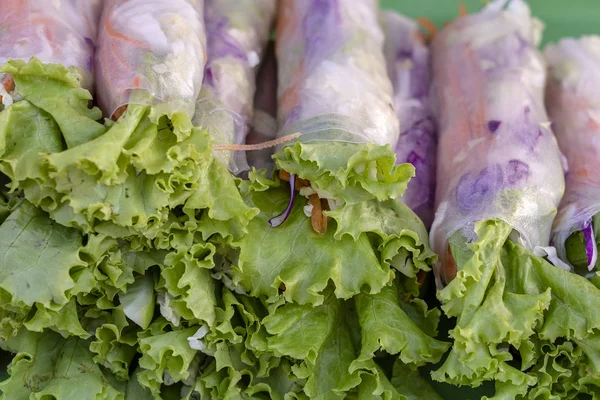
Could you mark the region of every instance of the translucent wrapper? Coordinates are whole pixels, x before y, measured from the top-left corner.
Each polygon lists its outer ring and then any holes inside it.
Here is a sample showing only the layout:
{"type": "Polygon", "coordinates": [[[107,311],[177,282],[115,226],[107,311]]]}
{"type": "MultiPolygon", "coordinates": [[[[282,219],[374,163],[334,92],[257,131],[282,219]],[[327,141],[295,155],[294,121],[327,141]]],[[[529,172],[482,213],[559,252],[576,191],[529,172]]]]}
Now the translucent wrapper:
{"type": "Polygon", "coordinates": [[[434,211],[436,152],[436,126],[429,98],[431,82],[431,62],[429,50],[416,22],[394,12],[383,12],[381,18],[385,34],[385,52],[388,72],[394,88],[394,101],[397,115],[401,125],[399,140],[395,148],[398,163],[410,163],[415,166],[416,176],[410,180],[402,199],[423,221],[427,228],[432,224],[434,211]]]}
{"type": "MultiPolygon", "coordinates": [[[[253,100],[256,87],[256,74],[266,46],[274,19],[277,5],[275,0],[205,0],[205,16],[207,36],[207,52],[208,58],[205,70],[204,86],[197,104],[197,114],[194,121],[196,125],[210,124],[214,128],[211,132],[217,144],[244,144],[252,120],[254,107],[253,100]],[[208,121],[208,117],[222,121],[218,126],[208,121]]],[[[229,162],[230,167],[234,173],[248,168],[244,152],[235,152],[229,162]]]]}
{"type": "Polygon", "coordinates": [[[592,269],[597,262],[597,246],[591,219],[600,212],[600,144],[600,37],[592,36],[579,39],[565,39],[554,45],[550,45],[546,48],[545,53],[549,66],[549,75],[546,98],[546,103],[560,147],[567,159],[569,168],[566,177],[566,191],[558,212],[553,231],[553,241],[559,256],[566,261],[570,261],[564,244],[572,233],[582,231],[585,236],[588,269],[592,269]]]}
{"type": "Polygon", "coordinates": [[[378,2],[374,0],[283,0],[280,4],[278,25],[277,50],[279,83],[278,92],[278,114],[280,125],[279,137],[298,132],[303,133],[302,142],[321,140],[395,145],[399,134],[398,123],[393,106],[392,89],[387,75],[382,51],[384,39],[378,20],[378,2]]]}
{"type": "Polygon", "coordinates": [[[99,46],[96,53],[96,63],[99,103],[105,114],[112,115],[119,107],[127,104],[160,105],[165,112],[169,112],[182,110],[192,117],[203,79],[206,60],[206,42],[204,26],[204,0],[105,0],[99,31],[99,46]]]}
{"type": "MultiPolygon", "coordinates": [[[[271,42],[267,48],[262,66],[261,66],[256,80],[257,84],[254,102],[254,113],[252,125],[249,133],[246,139],[246,144],[256,144],[276,139],[277,133],[277,65],[274,50],[274,42],[271,42]]],[[[274,163],[272,159],[273,148],[267,148],[262,150],[246,152],[247,158],[249,166],[259,169],[266,168],[268,177],[274,168],[274,163]]]]}
{"type": "Polygon", "coordinates": [[[45,1],[27,0],[3,0],[0,16],[0,66],[10,59],[16,59],[28,62],[33,56],[45,63],[53,63],[62,65],[66,67],[75,67],[79,69],[82,75],[82,85],[90,90],[92,86],[93,55],[96,30],[101,4],[101,0],[88,0],[84,1],[68,0],[49,0],[45,1]]]}
{"type": "Polygon", "coordinates": [[[540,35],[541,26],[530,16],[529,7],[522,1],[493,1],[480,13],[457,19],[434,38],[432,46],[434,80],[439,109],[439,124],[440,130],[436,202],[437,210],[431,233],[431,245],[446,263],[448,237],[460,230],[469,241],[475,239],[474,224],[485,219],[502,219],[514,228],[512,238],[527,249],[548,245],[553,219],[564,190],[564,178],[560,152],[548,122],[543,100],[546,77],[544,60],[536,48],[540,35]]]}

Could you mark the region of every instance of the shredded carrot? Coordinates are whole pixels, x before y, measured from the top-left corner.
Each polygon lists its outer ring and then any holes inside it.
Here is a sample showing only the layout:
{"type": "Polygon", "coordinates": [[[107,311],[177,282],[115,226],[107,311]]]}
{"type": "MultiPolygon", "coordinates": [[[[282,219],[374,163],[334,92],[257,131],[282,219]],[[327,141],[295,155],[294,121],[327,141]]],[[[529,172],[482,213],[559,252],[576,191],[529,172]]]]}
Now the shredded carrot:
{"type": "Polygon", "coordinates": [[[428,39],[431,40],[438,32],[437,28],[434,23],[430,20],[426,18],[422,17],[418,17],[416,21],[424,28],[428,31],[429,35],[428,34],[428,39]]]}
{"type": "Polygon", "coordinates": [[[457,266],[451,251],[450,246],[447,247],[446,258],[442,266],[442,272],[441,270],[442,280],[447,284],[453,280],[457,273],[457,266]]]}
{"type": "Polygon", "coordinates": [[[459,10],[459,16],[466,16],[468,13],[467,9],[465,5],[461,0],[458,4],[459,10]]]}
{"type": "Polygon", "coordinates": [[[311,220],[311,224],[314,231],[319,234],[325,234],[327,231],[328,217],[323,214],[323,210],[327,211],[328,209],[327,201],[319,198],[317,194],[314,194],[309,197],[309,204],[312,205],[311,220]]]}
{"type": "Polygon", "coordinates": [[[130,37],[118,31],[112,26],[110,22],[110,17],[105,19],[104,27],[107,33],[111,36],[122,40],[127,41],[132,43],[138,47],[148,50],[151,48],[145,43],[136,39],[130,37]]]}
{"type": "Polygon", "coordinates": [[[140,88],[141,86],[141,79],[139,75],[136,75],[133,81],[133,87],[136,88],[140,88]]]}
{"type": "MultiPolygon", "coordinates": [[[[295,183],[295,189],[300,189],[304,187],[309,187],[310,185],[309,181],[297,177],[295,183]]],[[[279,178],[284,181],[289,182],[290,180],[290,173],[284,170],[279,170],[279,178]]]]}
{"type": "Polygon", "coordinates": [[[258,144],[248,145],[214,145],[212,149],[219,150],[245,151],[252,151],[261,150],[279,145],[288,142],[297,138],[302,135],[299,133],[294,133],[283,137],[258,144]]]}
{"type": "Polygon", "coordinates": [[[115,110],[112,116],[112,118],[115,122],[116,121],[124,114],[127,109],[127,105],[122,105],[115,110]]]}

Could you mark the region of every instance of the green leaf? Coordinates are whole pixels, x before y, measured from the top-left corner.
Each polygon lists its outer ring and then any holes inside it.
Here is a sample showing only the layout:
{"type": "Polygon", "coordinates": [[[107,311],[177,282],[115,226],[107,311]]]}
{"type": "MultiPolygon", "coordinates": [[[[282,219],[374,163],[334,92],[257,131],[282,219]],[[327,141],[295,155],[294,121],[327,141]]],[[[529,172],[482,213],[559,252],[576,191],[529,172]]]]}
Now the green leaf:
{"type": "MultiPolygon", "coordinates": [[[[104,133],[105,127],[97,122],[102,116],[101,111],[97,108],[88,109],[88,105],[92,97],[90,93],[81,87],[81,78],[76,68],[69,68],[56,64],[45,64],[33,57],[29,62],[18,60],[10,60],[0,68],[0,72],[11,74],[15,82],[19,95],[39,109],[50,115],[59,127],[66,143],[69,148],[93,139],[104,133]]],[[[40,134],[46,134],[42,130],[40,134]]]]}
{"type": "Polygon", "coordinates": [[[330,281],[334,283],[336,297],[349,298],[364,289],[377,294],[395,275],[386,264],[382,264],[367,235],[360,236],[356,241],[346,234],[338,240],[334,239],[333,228],[323,235],[315,233],[308,218],[304,215],[303,207],[307,202],[302,198],[297,198],[291,213],[286,222],[278,228],[271,228],[267,221],[286,207],[289,197],[288,188],[274,187],[260,192],[251,187],[247,197],[248,202],[261,210],[260,214],[249,223],[247,235],[237,244],[240,249],[239,268],[233,268],[233,278],[255,297],[266,296],[273,302],[279,295],[280,284],[285,285],[284,297],[288,301],[293,301],[303,304],[321,304],[324,299],[322,293],[330,281]]]}
{"type": "Polygon", "coordinates": [[[169,296],[169,303],[177,315],[191,322],[206,322],[210,325],[214,324],[216,303],[215,292],[215,283],[210,271],[214,266],[214,258],[215,247],[209,243],[196,243],[184,251],[174,251],[168,254],[165,260],[165,265],[161,273],[161,277],[157,289],[165,288],[169,296]]]}
{"type": "Polygon", "coordinates": [[[391,382],[394,388],[408,400],[418,400],[422,399],[435,400],[442,400],[442,399],[428,382],[420,375],[419,371],[397,360],[393,367],[391,382]]]}
{"type": "MultiPolygon", "coordinates": [[[[398,354],[400,359],[406,364],[422,365],[426,363],[435,363],[439,361],[450,345],[435,339],[420,329],[403,310],[396,285],[385,287],[379,294],[359,294],[356,298],[356,306],[361,328],[362,336],[361,352],[356,362],[372,359],[376,351],[383,350],[390,354],[398,354]]],[[[438,324],[435,320],[433,331],[438,324]]]]}
{"type": "MultiPolygon", "coordinates": [[[[600,316],[597,311],[600,304],[600,291],[591,283],[582,277],[557,268],[508,239],[513,228],[501,220],[486,220],[475,225],[478,240],[473,243],[460,245],[456,240],[451,240],[451,248],[458,266],[457,276],[438,296],[443,304],[442,308],[448,315],[457,317],[457,325],[450,333],[454,341],[450,355],[441,368],[433,373],[434,379],[456,384],[477,386],[486,380],[496,380],[496,398],[513,398],[518,395],[532,395],[542,384],[540,375],[527,369],[533,365],[537,365],[544,352],[535,349],[538,343],[566,344],[561,349],[562,354],[569,348],[581,347],[580,351],[588,357],[581,363],[587,368],[597,370],[598,355],[595,344],[599,339],[600,316]],[[514,360],[517,351],[521,360],[514,360]]],[[[552,378],[542,385],[557,384],[552,378]]]]}
{"type": "Polygon", "coordinates": [[[22,309],[25,313],[35,304],[56,311],[65,306],[74,295],[91,291],[96,283],[91,272],[80,256],[83,236],[76,230],[61,226],[52,221],[46,214],[25,202],[8,217],[0,227],[0,289],[3,293],[1,307],[10,306],[22,309]]]}
{"type": "Polygon", "coordinates": [[[165,371],[172,378],[174,382],[179,382],[186,379],[190,376],[190,369],[197,351],[190,348],[187,338],[193,336],[197,329],[197,328],[178,329],[173,331],[145,337],[139,339],[139,348],[142,356],[138,362],[142,370],[138,375],[139,383],[144,387],[148,388],[156,399],[160,399],[160,393],[161,385],[164,381],[165,371]]]}
{"type": "Polygon", "coordinates": [[[17,353],[9,367],[10,378],[0,383],[0,389],[2,393],[2,399],[18,400],[43,399],[120,400],[124,400],[124,396],[111,386],[101,370],[93,361],[90,353],[87,348],[87,342],[77,338],[64,339],[54,332],[34,333],[23,330],[4,346],[17,353]]]}
{"type": "Polygon", "coordinates": [[[349,204],[354,204],[372,199],[383,200],[399,198],[403,194],[410,179],[415,174],[414,167],[409,164],[396,165],[396,159],[395,154],[389,146],[382,146],[371,144],[358,144],[341,141],[322,141],[324,142],[305,143],[297,142],[292,146],[288,146],[274,155],[274,160],[279,168],[311,182],[311,186],[324,197],[342,199],[349,204]]]}
{"type": "Polygon", "coordinates": [[[126,292],[119,293],[119,300],[123,308],[125,315],[143,329],[146,329],[150,324],[153,318],[155,306],[156,296],[154,288],[154,278],[150,273],[139,277],[133,284],[127,286],[126,292]]]}
{"type": "Polygon", "coordinates": [[[119,380],[124,381],[129,380],[129,368],[136,353],[137,337],[137,327],[129,324],[121,306],[108,310],[101,310],[93,307],[87,311],[82,319],[87,329],[95,333],[95,338],[90,344],[90,349],[94,354],[94,362],[110,370],[119,380]]]}

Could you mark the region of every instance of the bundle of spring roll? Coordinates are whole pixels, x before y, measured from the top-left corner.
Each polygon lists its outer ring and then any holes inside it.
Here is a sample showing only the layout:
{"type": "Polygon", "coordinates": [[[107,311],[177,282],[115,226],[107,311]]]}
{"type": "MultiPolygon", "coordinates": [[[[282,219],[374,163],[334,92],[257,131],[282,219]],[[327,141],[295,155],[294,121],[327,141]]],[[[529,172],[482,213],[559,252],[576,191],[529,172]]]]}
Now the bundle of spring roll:
{"type": "Polygon", "coordinates": [[[432,50],[440,130],[436,203],[437,209],[431,233],[431,242],[440,259],[436,272],[442,309],[448,316],[456,318],[456,325],[450,332],[452,346],[448,357],[433,375],[434,379],[460,385],[478,386],[486,380],[495,382],[495,398],[575,398],[584,393],[597,396],[600,384],[596,360],[599,323],[600,292],[589,280],[565,270],[549,245],[553,220],[564,190],[563,161],[544,106],[544,89],[546,81],[546,64],[536,46],[540,36],[539,25],[531,16],[527,5],[521,0],[503,1],[497,0],[487,5],[480,13],[458,18],[433,39],[432,50]]]}
{"type": "Polygon", "coordinates": [[[439,385],[481,387],[494,399],[600,397],[599,334],[600,279],[597,274],[600,212],[594,166],[599,160],[596,86],[600,85],[600,38],[566,39],[538,52],[541,28],[523,0],[493,0],[478,13],[458,18],[428,40],[416,22],[391,12],[379,13],[377,0],[52,0],[9,0],[0,17],[0,181],[7,185],[0,189],[0,348],[13,354],[8,378],[0,383],[1,399],[158,399],[439,399],[439,385]],[[450,326],[446,341],[438,332],[440,321],[450,326]]]}
{"type": "MultiPolygon", "coordinates": [[[[277,52],[264,56],[277,5],[275,0],[244,1],[224,0],[112,0],[82,3],[66,0],[46,3],[19,1],[9,7],[19,12],[1,15],[0,28],[11,35],[2,50],[2,108],[0,112],[0,170],[9,182],[0,199],[0,347],[15,354],[8,371],[11,377],[0,384],[4,398],[106,399],[343,398],[399,398],[416,393],[436,396],[416,368],[440,360],[449,345],[434,338],[440,313],[420,299],[421,278],[435,263],[424,224],[409,207],[419,207],[402,196],[415,167],[397,162],[394,150],[411,154],[411,142],[395,148],[400,132],[395,106],[410,101],[414,79],[430,79],[410,73],[392,86],[386,71],[383,36],[375,0],[315,2],[288,0],[279,3],[277,52]],[[244,142],[257,144],[275,138],[283,149],[259,145],[259,151],[246,156],[244,142]],[[252,169],[244,181],[235,177],[249,163],[271,171],[252,169]],[[272,220],[287,204],[289,208],[278,225],[272,220]]],[[[392,19],[385,25],[395,38],[402,31],[403,43],[420,47],[415,24],[392,19]]]]}
{"type": "Polygon", "coordinates": [[[566,191],[555,221],[552,238],[558,254],[565,261],[579,274],[594,276],[597,271],[598,259],[598,237],[600,204],[600,177],[597,173],[596,166],[600,159],[600,128],[597,115],[600,79],[600,70],[597,65],[600,59],[600,40],[596,35],[578,40],[565,39],[555,45],[550,45],[544,50],[549,66],[549,77],[546,95],[546,103],[560,147],[568,162],[568,171],[566,177],[566,191]]]}

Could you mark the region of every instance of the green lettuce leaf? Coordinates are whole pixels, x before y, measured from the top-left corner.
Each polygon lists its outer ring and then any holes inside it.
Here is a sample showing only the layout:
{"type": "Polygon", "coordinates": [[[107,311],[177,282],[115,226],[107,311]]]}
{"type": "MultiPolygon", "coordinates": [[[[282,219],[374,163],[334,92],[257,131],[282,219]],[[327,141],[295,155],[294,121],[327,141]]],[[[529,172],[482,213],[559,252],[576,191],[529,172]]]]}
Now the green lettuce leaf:
{"type": "MultiPolygon", "coordinates": [[[[569,236],[565,242],[565,246],[566,256],[570,264],[575,268],[577,273],[585,276],[588,272],[588,258],[586,250],[586,242],[582,231],[576,231],[569,236]]],[[[592,227],[594,232],[594,236],[596,240],[596,245],[600,247],[600,214],[596,214],[592,219],[592,227]]],[[[597,271],[600,267],[600,261],[597,261],[595,267],[597,271]]]]}
{"type": "Polygon", "coordinates": [[[125,315],[143,329],[147,328],[153,319],[156,299],[156,295],[154,287],[154,277],[150,274],[139,276],[133,284],[127,286],[126,291],[119,294],[119,301],[123,307],[123,311],[125,315]]]}
{"type": "Polygon", "coordinates": [[[397,360],[393,367],[392,377],[390,381],[394,388],[408,400],[418,400],[423,399],[438,400],[442,400],[442,399],[429,383],[420,375],[419,371],[397,360]]]}
{"type": "Polygon", "coordinates": [[[77,321],[76,305],[71,301],[76,295],[89,293],[96,284],[93,274],[87,263],[82,259],[83,237],[78,231],[56,224],[44,213],[27,202],[22,202],[4,222],[0,227],[0,310],[3,310],[3,319],[8,314],[17,324],[26,323],[30,329],[39,331],[48,326],[60,332],[69,333],[82,337],[88,336],[77,321]]]}
{"type": "Polygon", "coordinates": [[[90,350],[93,354],[93,360],[113,373],[116,378],[122,381],[127,381],[129,378],[129,368],[136,354],[138,326],[129,323],[123,310],[123,306],[118,306],[113,309],[107,310],[102,310],[92,307],[85,312],[81,319],[88,330],[94,333],[94,337],[89,346],[90,350]]]}
{"type": "Polygon", "coordinates": [[[21,188],[27,199],[51,214],[52,218],[64,225],[78,228],[86,232],[100,232],[113,237],[129,237],[137,235],[153,238],[169,220],[171,210],[182,206],[188,215],[198,218],[202,215],[216,226],[207,227],[206,234],[216,233],[239,238],[248,222],[258,212],[245,205],[238,192],[235,179],[213,153],[211,133],[199,127],[193,127],[189,117],[183,112],[170,111],[166,114],[160,106],[150,107],[132,104],[116,123],[98,124],[101,114],[97,108],[89,109],[90,93],[80,87],[76,70],[33,60],[28,63],[10,60],[0,70],[11,74],[22,99],[0,112],[0,169],[12,180],[12,189],[21,188]]]}
{"type": "Polygon", "coordinates": [[[531,396],[544,381],[544,387],[559,384],[560,374],[541,375],[535,371],[545,353],[539,350],[541,342],[560,346],[559,354],[563,354],[571,348],[570,357],[582,359],[581,368],[597,371],[596,362],[598,355],[595,344],[598,340],[600,292],[594,285],[582,277],[557,268],[508,239],[513,228],[501,220],[487,220],[476,224],[477,242],[465,243],[455,238],[451,241],[451,249],[458,266],[457,277],[438,294],[443,309],[449,316],[458,318],[456,326],[449,334],[454,340],[450,354],[442,366],[432,374],[434,379],[451,383],[477,386],[487,380],[496,380],[496,398],[514,398],[520,396],[531,396]],[[577,356],[577,352],[584,354],[586,358],[577,356]]]}
{"type": "Polygon", "coordinates": [[[420,300],[422,320],[432,322],[429,332],[424,332],[411,318],[402,307],[397,285],[385,287],[379,294],[360,294],[356,296],[356,307],[361,328],[362,337],[361,352],[356,361],[358,363],[372,359],[376,351],[383,350],[390,354],[398,354],[403,363],[419,366],[428,363],[437,363],[451,345],[433,338],[439,319],[439,309],[427,310],[426,305],[420,300]]]}
{"type": "Polygon", "coordinates": [[[311,185],[317,192],[328,195],[323,197],[341,199],[348,204],[354,204],[372,199],[383,200],[399,198],[405,192],[408,181],[415,175],[414,167],[409,164],[397,165],[394,151],[388,146],[382,146],[371,144],[359,144],[331,141],[305,143],[297,142],[293,145],[285,147],[274,155],[274,159],[278,168],[310,181],[311,185]]]}
{"type": "Polygon", "coordinates": [[[233,280],[239,283],[254,297],[266,296],[273,302],[279,297],[279,289],[282,284],[286,286],[283,295],[287,301],[293,301],[303,304],[321,304],[325,298],[321,293],[327,286],[330,281],[334,282],[336,295],[341,298],[349,298],[365,288],[374,294],[393,279],[394,273],[387,265],[381,263],[377,253],[366,234],[355,240],[346,235],[336,240],[332,229],[323,235],[315,233],[303,211],[306,200],[302,198],[297,198],[292,211],[284,225],[272,229],[267,221],[285,207],[289,199],[289,192],[277,182],[269,183],[273,186],[267,190],[262,190],[264,181],[259,181],[260,185],[255,185],[249,188],[245,196],[249,204],[260,209],[261,213],[249,223],[247,235],[236,244],[240,249],[239,262],[238,267],[233,269],[233,280]]]}
{"type": "MultiPolygon", "coordinates": [[[[276,355],[304,361],[295,370],[297,377],[307,380],[304,392],[311,398],[344,398],[348,392],[357,388],[367,399],[367,391],[376,398],[385,392],[396,399],[395,391],[383,373],[374,361],[376,352],[383,350],[417,366],[429,362],[437,362],[449,346],[433,338],[426,333],[404,312],[399,299],[398,288],[395,284],[384,288],[379,294],[360,294],[350,300],[339,300],[330,289],[322,305],[315,306],[290,303],[277,308],[263,322],[269,334],[267,341],[269,347],[276,355]]],[[[431,313],[425,309],[420,322],[430,321],[429,330],[435,332],[439,313],[432,319],[426,314],[431,313]]]]}
{"type": "Polygon", "coordinates": [[[161,386],[165,381],[166,373],[174,383],[184,381],[190,378],[190,373],[195,371],[192,364],[197,354],[197,350],[192,349],[188,343],[188,337],[192,337],[198,328],[194,327],[192,328],[184,328],[150,335],[139,339],[139,349],[142,355],[138,363],[142,369],[139,373],[137,378],[142,386],[148,388],[152,393],[155,399],[161,400],[161,386]]]}
{"type": "Polygon", "coordinates": [[[17,353],[9,367],[10,378],[0,383],[2,394],[0,398],[9,400],[50,399],[65,400],[69,399],[96,400],[100,399],[113,400],[124,400],[124,396],[109,383],[109,379],[101,369],[95,364],[89,351],[87,341],[73,337],[66,339],[53,332],[33,333],[26,330],[21,330],[18,335],[2,345],[4,348],[17,353]]]}
{"type": "Polygon", "coordinates": [[[169,303],[168,307],[172,309],[176,318],[182,318],[192,323],[206,322],[211,326],[215,320],[215,307],[216,303],[215,292],[215,282],[211,275],[211,270],[214,266],[214,259],[215,248],[212,244],[199,242],[192,245],[185,250],[175,250],[167,254],[157,287],[160,292],[165,292],[169,303]]]}

